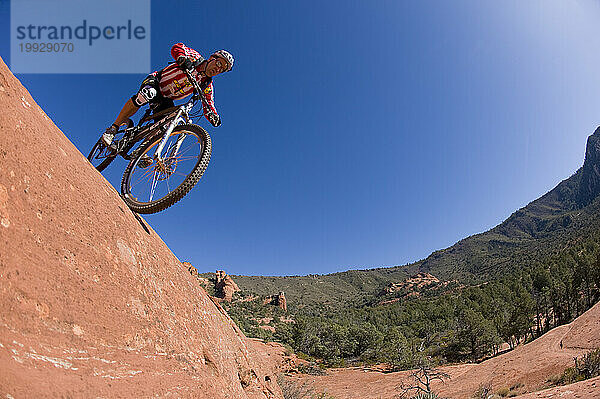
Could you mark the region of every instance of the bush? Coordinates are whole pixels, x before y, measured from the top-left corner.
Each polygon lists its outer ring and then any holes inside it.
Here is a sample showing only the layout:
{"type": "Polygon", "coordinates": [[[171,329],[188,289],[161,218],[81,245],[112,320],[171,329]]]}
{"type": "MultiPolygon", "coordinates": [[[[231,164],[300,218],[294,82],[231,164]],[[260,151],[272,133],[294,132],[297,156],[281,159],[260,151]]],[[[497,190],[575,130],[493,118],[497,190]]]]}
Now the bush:
{"type": "Polygon", "coordinates": [[[281,373],[277,378],[277,382],[281,389],[285,399],[335,399],[329,395],[325,393],[319,393],[315,392],[308,382],[297,383],[288,379],[281,373]]]}
{"type": "Polygon", "coordinates": [[[566,385],[581,381],[585,378],[579,373],[575,367],[571,367],[566,369],[565,370],[558,380],[558,385],[566,385]]]}
{"type": "Polygon", "coordinates": [[[422,392],[410,398],[413,399],[440,399],[437,393],[432,392],[424,393],[422,392]]]}
{"type": "Polygon", "coordinates": [[[524,384],[520,382],[516,382],[518,383],[513,384],[510,388],[511,391],[515,391],[519,389],[524,387],[524,384]]]}
{"type": "Polygon", "coordinates": [[[562,379],[562,374],[556,374],[549,377],[546,382],[550,384],[552,386],[560,385],[561,377],[562,379]]]}
{"type": "Polygon", "coordinates": [[[484,383],[480,384],[477,390],[473,395],[473,399],[489,399],[492,395],[492,385],[490,381],[489,383],[484,384],[484,383]]]}
{"type": "Polygon", "coordinates": [[[555,377],[548,381],[558,385],[565,385],[570,384],[587,379],[596,377],[600,375],[600,348],[587,353],[580,358],[575,358],[575,367],[570,367],[565,370],[562,375],[557,378],[555,377]]]}
{"type": "Polygon", "coordinates": [[[325,366],[321,364],[317,364],[316,362],[311,362],[308,364],[303,364],[299,365],[298,370],[300,373],[310,375],[317,376],[321,376],[326,375],[325,366]]]}
{"type": "Polygon", "coordinates": [[[587,379],[595,377],[600,375],[600,349],[596,349],[596,350],[586,353],[581,360],[577,359],[575,361],[575,365],[577,370],[583,377],[583,379],[587,379]]]}

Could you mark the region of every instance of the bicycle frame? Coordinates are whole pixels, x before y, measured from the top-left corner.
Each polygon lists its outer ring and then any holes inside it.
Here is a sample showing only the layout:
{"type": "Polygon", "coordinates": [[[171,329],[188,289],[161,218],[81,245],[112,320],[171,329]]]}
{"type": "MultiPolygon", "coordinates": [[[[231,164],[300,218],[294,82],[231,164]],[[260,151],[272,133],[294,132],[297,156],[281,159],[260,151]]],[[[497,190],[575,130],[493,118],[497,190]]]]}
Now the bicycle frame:
{"type": "MultiPolygon", "coordinates": [[[[162,152],[166,143],[176,126],[183,122],[188,123],[190,122],[189,113],[194,104],[190,101],[179,109],[174,119],[172,120],[163,136],[163,137],[154,154],[154,159],[161,161],[163,160],[162,156],[162,152]]],[[[175,156],[181,144],[181,138],[177,143],[177,149],[172,156],[175,156]]]]}

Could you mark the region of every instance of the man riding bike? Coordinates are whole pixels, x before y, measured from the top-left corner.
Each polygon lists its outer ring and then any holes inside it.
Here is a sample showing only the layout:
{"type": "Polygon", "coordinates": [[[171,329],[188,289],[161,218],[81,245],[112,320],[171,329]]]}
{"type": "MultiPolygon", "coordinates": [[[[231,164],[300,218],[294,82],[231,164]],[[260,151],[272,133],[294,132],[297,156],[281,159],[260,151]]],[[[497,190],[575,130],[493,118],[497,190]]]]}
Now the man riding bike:
{"type": "Polygon", "coordinates": [[[176,43],[171,49],[171,56],[177,61],[158,71],[153,72],[144,79],[138,92],[126,102],[115,121],[102,135],[102,141],[107,147],[111,146],[114,137],[120,126],[136,113],[141,106],[149,103],[153,105],[155,112],[174,106],[173,100],[179,100],[193,93],[193,88],[187,78],[185,71],[189,73],[199,84],[204,93],[206,100],[206,105],[203,110],[205,118],[215,127],[220,126],[221,121],[214,105],[212,78],[221,73],[231,70],[234,62],[233,56],[225,50],[216,51],[206,60],[196,51],[186,46],[182,43],[176,43]]]}

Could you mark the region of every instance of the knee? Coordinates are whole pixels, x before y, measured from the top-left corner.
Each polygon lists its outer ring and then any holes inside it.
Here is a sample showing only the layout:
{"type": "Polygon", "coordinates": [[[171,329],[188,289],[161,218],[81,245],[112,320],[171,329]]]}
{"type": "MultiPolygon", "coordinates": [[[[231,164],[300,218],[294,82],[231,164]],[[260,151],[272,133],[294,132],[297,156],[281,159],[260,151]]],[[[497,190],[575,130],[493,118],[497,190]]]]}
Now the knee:
{"type": "Polygon", "coordinates": [[[144,105],[153,100],[157,96],[158,92],[154,87],[148,85],[144,85],[131,99],[134,105],[139,108],[144,105]]]}

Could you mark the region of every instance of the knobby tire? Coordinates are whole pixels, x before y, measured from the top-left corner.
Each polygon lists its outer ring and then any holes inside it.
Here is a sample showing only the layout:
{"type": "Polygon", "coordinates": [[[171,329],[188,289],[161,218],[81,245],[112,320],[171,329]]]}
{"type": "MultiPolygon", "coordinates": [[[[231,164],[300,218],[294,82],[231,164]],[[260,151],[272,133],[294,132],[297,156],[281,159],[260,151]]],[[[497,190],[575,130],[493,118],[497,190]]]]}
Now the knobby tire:
{"type": "Polygon", "coordinates": [[[140,147],[139,155],[130,161],[124,172],[121,184],[121,190],[122,198],[131,209],[136,212],[142,214],[150,214],[159,212],[171,206],[183,198],[199,181],[206,169],[210,160],[212,149],[212,143],[209,135],[201,126],[190,124],[176,126],[174,132],[183,130],[195,133],[201,141],[202,148],[202,152],[195,166],[192,170],[179,186],[165,196],[155,201],[144,203],[137,201],[130,195],[130,191],[128,187],[129,176],[133,171],[139,159],[145,154],[149,147],[156,145],[162,138],[161,136],[144,144],[140,147]]]}

